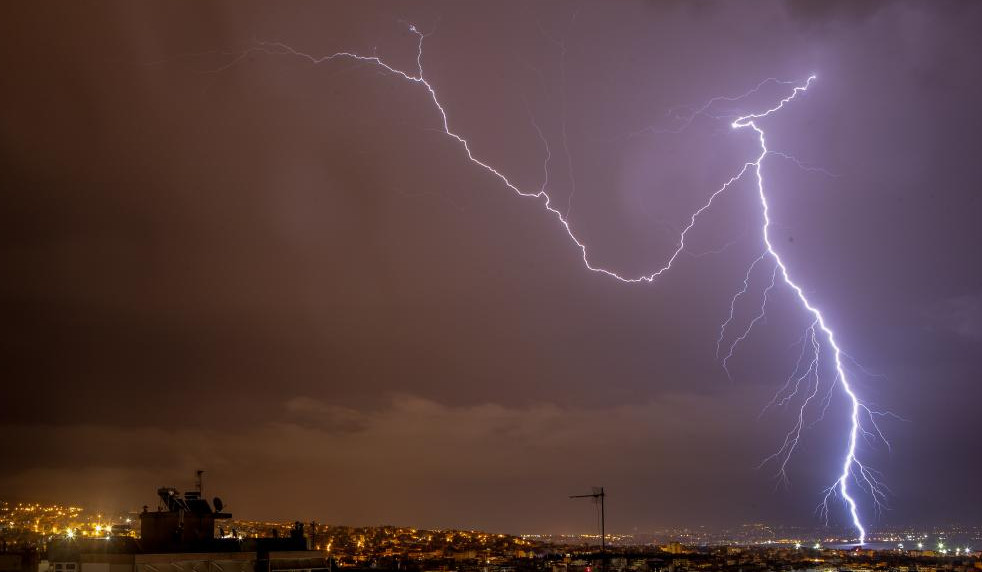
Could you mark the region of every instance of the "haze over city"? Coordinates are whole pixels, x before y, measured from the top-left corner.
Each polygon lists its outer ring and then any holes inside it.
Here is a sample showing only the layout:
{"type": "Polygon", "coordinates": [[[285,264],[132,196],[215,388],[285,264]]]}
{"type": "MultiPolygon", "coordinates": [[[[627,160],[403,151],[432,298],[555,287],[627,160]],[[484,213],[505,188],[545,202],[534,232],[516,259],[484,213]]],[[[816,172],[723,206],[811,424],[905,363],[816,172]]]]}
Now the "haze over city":
{"type": "MultiPolygon", "coordinates": [[[[834,348],[803,300],[815,307],[843,353],[850,387],[862,404],[857,456],[884,487],[881,499],[850,478],[859,517],[869,530],[979,524],[982,290],[978,143],[982,6],[966,2],[461,2],[117,3],[6,6],[0,19],[4,208],[0,210],[0,245],[9,270],[2,286],[3,434],[0,498],[78,504],[97,511],[129,510],[153,502],[158,485],[185,487],[199,467],[241,518],[553,534],[593,531],[595,508],[567,497],[605,486],[608,531],[641,534],[668,527],[736,527],[745,523],[822,528],[826,520],[814,510],[841,476],[853,402],[835,372],[834,348]],[[812,342],[819,345],[815,402],[800,413],[805,393],[780,392],[788,380],[809,379],[812,342]],[[781,450],[802,414],[800,437],[786,458],[781,450]]],[[[851,529],[849,506],[833,497],[827,517],[834,530],[851,529]]]]}

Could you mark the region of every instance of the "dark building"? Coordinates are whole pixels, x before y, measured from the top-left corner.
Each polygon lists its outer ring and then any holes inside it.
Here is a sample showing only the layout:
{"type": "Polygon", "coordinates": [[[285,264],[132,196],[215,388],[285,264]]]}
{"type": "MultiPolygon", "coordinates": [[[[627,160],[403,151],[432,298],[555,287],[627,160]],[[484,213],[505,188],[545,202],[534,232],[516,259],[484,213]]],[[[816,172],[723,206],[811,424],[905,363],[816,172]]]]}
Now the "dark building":
{"type": "Polygon", "coordinates": [[[202,498],[200,491],[188,491],[182,496],[176,488],[164,487],[157,490],[160,502],[156,511],[149,511],[145,508],[140,516],[141,526],[141,548],[149,552],[197,551],[223,548],[216,545],[215,530],[216,520],[226,520],[231,518],[232,514],[220,512],[224,507],[219,497],[214,498],[215,511],[207,500],[202,498]]]}
{"type": "Polygon", "coordinates": [[[0,572],[36,572],[38,568],[39,555],[37,551],[33,549],[24,549],[8,552],[5,545],[0,548],[0,572]]]}
{"type": "Polygon", "coordinates": [[[176,488],[164,487],[158,489],[159,503],[156,511],[150,511],[146,506],[140,516],[141,539],[124,536],[109,536],[102,538],[65,539],[51,543],[48,550],[49,572],[329,572],[329,562],[320,551],[311,551],[302,526],[299,522],[289,536],[272,538],[241,538],[234,534],[216,534],[216,522],[230,519],[232,515],[221,511],[225,507],[217,496],[211,504],[201,496],[200,479],[196,490],[180,493],[176,488]]]}

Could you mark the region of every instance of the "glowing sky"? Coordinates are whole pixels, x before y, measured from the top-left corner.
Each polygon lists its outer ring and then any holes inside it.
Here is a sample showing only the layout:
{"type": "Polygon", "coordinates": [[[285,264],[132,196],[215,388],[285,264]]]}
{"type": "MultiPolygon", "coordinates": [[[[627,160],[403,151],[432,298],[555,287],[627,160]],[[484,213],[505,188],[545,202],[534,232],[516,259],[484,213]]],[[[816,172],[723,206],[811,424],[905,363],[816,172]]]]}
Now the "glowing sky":
{"type": "MultiPolygon", "coordinates": [[[[587,271],[556,219],[467,161],[458,143],[447,138],[427,93],[363,63],[312,65],[300,59],[244,51],[256,41],[284,41],[308,53],[375,52],[402,69],[415,69],[416,40],[404,20],[427,32],[424,66],[456,130],[468,138],[474,152],[522,188],[540,189],[548,141],[550,190],[594,260],[631,276],[662,266],[693,209],[756,154],[751,141],[719,120],[685,115],[712,97],[744,93],[765,78],[799,79],[818,71],[821,82],[768,128],[768,145],[826,171],[803,170],[788,160],[770,163],[772,238],[807,295],[821,307],[842,346],[877,376],[859,376],[863,398],[910,420],[884,423],[895,449],[868,452],[894,493],[881,523],[972,521],[980,501],[978,427],[982,282],[975,251],[980,242],[976,105],[982,90],[976,59],[982,10],[968,3],[760,3],[749,9],[726,3],[416,4],[103,4],[96,7],[6,8],[2,21],[4,207],[0,245],[10,270],[2,288],[6,460],[0,468],[0,494],[137,508],[158,484],[183,484],[200,465],[237,514],[344,522],[482,527],[509,531],[590,529],[592,516],[564,496],[600,483],[609,489],[610,529],[755,521],[816,524],[812,509],[834,477],[843,439],[842,402],[806,433],[789,470],[792,488],[774,492],[773,471],[754,467],[779,446],[796,410],[761,410],[792,369],[807,319],[788,290],[774,292],[767,317],[729,362],[731,382],[714,357],[719,328],[758,248],[759,213],[750,179],[712,210],[674,271],[656,284],[627,285],[587,271]]],[[[772,89],[736,109],[747,113],[775,100],[772,89]]]]}

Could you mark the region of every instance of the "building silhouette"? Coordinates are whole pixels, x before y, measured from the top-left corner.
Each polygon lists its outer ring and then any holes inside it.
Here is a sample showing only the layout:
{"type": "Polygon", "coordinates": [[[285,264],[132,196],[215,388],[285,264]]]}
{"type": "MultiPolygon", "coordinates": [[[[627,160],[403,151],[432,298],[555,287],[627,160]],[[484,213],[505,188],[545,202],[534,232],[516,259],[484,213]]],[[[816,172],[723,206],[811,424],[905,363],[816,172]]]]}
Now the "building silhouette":
{"type": "Polygon", "coordinates": [[[321,551],[311,550],[302,525],[298,521],[289,536],[266,538],[240,538],[235,532],[227,533],[221,525],[216,536],[216,524],[231,519],[231,514],[223,512],[223,504],[217,496],[212,503],[201,497],[200,474],[197,489],[181,494],[175,487],[158,488],[159,504],[154,512],[145,507],[140,516],[140,538],[110,534],[103,538],[67,538],[54,541],[48,548],[48,572],[328,572],[331,566],[321,551]]]}

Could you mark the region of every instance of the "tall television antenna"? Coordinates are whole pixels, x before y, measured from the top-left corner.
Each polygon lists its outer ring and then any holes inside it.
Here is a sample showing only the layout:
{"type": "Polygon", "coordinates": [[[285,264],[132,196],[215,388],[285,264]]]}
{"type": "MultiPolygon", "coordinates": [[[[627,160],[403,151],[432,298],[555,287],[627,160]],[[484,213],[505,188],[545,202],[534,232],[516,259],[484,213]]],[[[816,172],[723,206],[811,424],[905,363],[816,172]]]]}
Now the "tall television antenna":
{"type": "Polygon", "coordinates": [[[605,491],[603,487],[592,487],[593,493],[581,495],[570,495],[569,499],[588,498],[592,498],[595,503],[599,501],[600,509],[600,519],[601,541],[601,555],[605,554],[605,509],[604,507],[605,491]]]}

